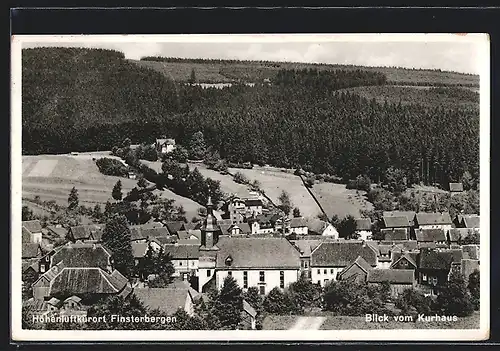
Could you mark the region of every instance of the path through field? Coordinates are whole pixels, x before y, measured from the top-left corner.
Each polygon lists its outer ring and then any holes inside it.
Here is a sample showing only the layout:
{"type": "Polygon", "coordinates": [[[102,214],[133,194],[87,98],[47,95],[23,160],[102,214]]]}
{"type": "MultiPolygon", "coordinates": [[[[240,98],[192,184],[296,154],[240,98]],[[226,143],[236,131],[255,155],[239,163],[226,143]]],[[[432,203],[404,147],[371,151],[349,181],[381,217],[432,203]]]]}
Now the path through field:
{"type": "Polygon", "coordinates": [[[318,330],[327,318],[323,317],[299,317],[297,321],[290,329],[291,330],[318,330]]]}

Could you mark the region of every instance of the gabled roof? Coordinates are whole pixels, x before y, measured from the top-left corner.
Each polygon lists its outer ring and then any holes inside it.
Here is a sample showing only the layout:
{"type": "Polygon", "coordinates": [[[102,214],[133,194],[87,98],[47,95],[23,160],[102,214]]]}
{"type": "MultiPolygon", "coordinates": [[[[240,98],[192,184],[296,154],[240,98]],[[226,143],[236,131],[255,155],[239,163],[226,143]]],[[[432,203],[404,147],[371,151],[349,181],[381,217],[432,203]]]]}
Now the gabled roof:
{"type": "Polygon", "coordinates": [[[480,216],[478,215],[463,215],[462,218],[465,228],[479,228],[480,226],[480,216]]]}
{"type": "Polygon", "coordinates": [[[232,229],[232,228],[236,227],[240,229],[241,234],[251,234],[251,229],[248,223],[242,223],[238,224],[233,224],[229,226],[224,226],[225,233],[223,230],[223,229],[221,225],[221,231],[223,235],[227,235],[231,233],[232,229]]]}
{"type": "Polygon", "coordinates": [[[449,188],[450,192],[462,192],[464,191],[463,184],[461,183],[449,183],[449,188]]]}
{"type": "Polygon", "coordinates": [[[431,249],[422,249],[420,253],[419,262],[419,268],[422,269],[447,270],[449,270],[453,262],[457,263],[461,261],[462,257],[462,250],[454,250],[438,251],[431,249]]]}
{"type": "Polygon", "coordinates": [[[324,241],[311,253],[311,266],[330,267],[330,266],[337,267],[344,267],[354,261],[358,256],[362,256],[370,265],[375,266],[377,262],[377,253],[372,247],[360,241],[324,241]]]}
{"type": "Polygon", "coordinates": [[[298,250],[301,255],[301,257],[310,257],[312,251],[317,247],[324,241],[320,239],[309,239],[305,240],[301,239],[300,240],[296,240],[291,243],[298,249],[298,250]]]}
{"type": "Polygon", "coordinates": [[[351,267],[355,265],[362,269],[363,271],[367,273],[368,271],[372,269],[372,266],[366,262],[366,260],[360,256],[358,256],[354,262],[344,268],[339,274],[339,276],[341,276],[348,271],[351,267]]]}
{"type": "Polygon", "coordinates": [[[432,228],[434,229],[416,229],[415,232],[416,238],[418,242],[436,242],[447,241],[445,233],[442,229],[436,228],[432,228]]]}
{"type": "Polygon", "coordinates": [[[102,235],[102,229],[100,226],[93,224],[89,224],[91,225],[85,225],[75,226],[70,228],[70,231],[74,240],[90,239],[91,237],[95,240],[100,240],[102,235]]]}
{"type": "Polygon", "coordinates": [[[47,229],[60,237],[65,237],[68,231],[67,228],[66,228],[59,226],[47,226],[47,229]]]}
{"type": "Polygon", "coordinates": [[[173,259],[198,259],[200,255],[199,244],[195,245],[170,244],[166,244],[164,247],[164,252],[170,254],[173,259]]]}
{"type": "Polygon", "coordinates": [[[170,236],[170,234],[167,228],[163,227],[153,227],[149,228],[142,226],[135,226],[130,228],[131,230],[131,240],[141,240],[153,237],[170,236]]]}
{"type": "Polygon", "coordinates": [[[51,282],[50,291],[50,295],[63,294],[79,295],[84,294],[112,294],[120,292],[124,288],[125,284],[122,285],[118,279],[113,279],[110,274],[99,268],[72,268],[64,267],[61,271],[51,282]]]}
{"type": "Polygon", "coordinates": [[[259,199],[247,199],[243,202],[245,202],[245,206],[247,207],[262,206],[263,204],[261,200],[259,199]]]}
{"type": "Polygon", "coordinates": [[[384,239],[385,241],[408,240],[408,233],[407,228],[384,228],[386,229],[381,229],[381,233],[384,235],[384,239]]]}
{"type": "Polygon", "coordinates": [[[416,213],[415,211],[384,211],[383,213],[383,217],[389,217],[393,216],[398,217],[403,216],[407,217],[407,218],[410,223],[414,221],[416,213]]]}
{"type": "Polygon", "coordinates": [[[179,245],[195,245],[200,246],[201,244],[201,240],[196,238],[197,239],[180,239],[175,242],[179,245]]]}
{"type": "Polygon", "coordinates": [[[155,242],[161,246],[162,246],[166,244],[172,244],[176,242],[177,242],[178,238],[176,236],[170,235],[166,237],[161,236],[159,237],[155,237],[149,238],[150,243],[151,242],[155,242]]]}
{"type": "Polygon", "coordinates": [[[31,232],[27,229],[24,227],[22,227],[22,243],[31,243],[31,232]]]}
{"type": "Polygon", "coordinates": [[[457,242],[462,239],[463,239],[468,236],[469,232],[469,229],[467,228],[453,228],[449,230],[449,238],[451,242],[457,242]]]}
{"type": "Polygon", "coordinates": [[[414,280],[414,270],[398,269],[373,269],[368,272],[367,279],[367,283],[377,283],[388,282],[392,284],[413,284],[414,280]]]}
{"type": "Polygon", "coordinates": [[[359,218],[355,220],[356,222],[356,230],[371,230],[372,226],[371,220],[368,218],[359,218]]]}
{"type": "Polygon", "coordinates": [[[59,263],[53,266],[46,272],[39,277],[36,282],[37,282],[42,279],[44,279],[50,282],[51,281],[58,275],[65,266],[63,262],[59,262],[59,263]]]}
{"type": "Polygon", "coordinates": [[[135,242],[131,243],[133,256],[135,258],[141,258],[145,256],[147,251],[149,247],[149,244],[147,243],[133,243],[135,242]]]}
{"type": "Polygon", "coordinates": [[[184,228],[184,224],[186,224],[182,221],[169,221],[171,222],[166,222],[165,225],[170,233],[172,235],[176,235],[178,231],[183,230],[184,228]]]}
{"type": "Polygon", "coordinates": [[[304,218],[300,217],[295,217],[290,220],[290,227],[292,228],[307,227],[307,222],[304,218]]]}
{"type": "Polygon", "coordinates": [[[216,261],[216,267],[229,269],[234,268],[258,268],[277,269],[281,268],[296,269],[300,269],[300,254],[292,245],[289,241],[283,238],[247,238],[221,237],[217,245],[219,249],[216,261]],[[228,267],[225,262],[228,256],[232,257],[232,264],[228,267]]]}
{"type": "Polygon", "coordinates": [[[79,303],[81,300],[81,298],[77,296],[74,295],[69,297],[64,300],[64,303],[72,301],[73,302],[79,303]]]}
{"type": "Polygon", "coordinates": [[[60,305],[61,302],[62,301],[54,297],[53,297],[47,301],[48,304],[53,306],[57,306],[56,307],[60,305]]]}
{"type": "Polygon", "coordinates": [[[34,233],[38,233],[42,231],[42,228],[41,224],[39,220],[31,220],[29,221],[22,221],[22,227],[26,228],[29,232],[34,233]]]}
{"type": "Polygon", "coordinates": [[[417,225],[451,225],[452,221],[449,213],[448,212],[440,213],[429,213],[420,212],[415,215],[416,220],[417,225]]]}
{"type": "Polygon", "coordinates": [[[144,304],[144,305],[150,309],[157,309],[170,316],[174,314],[179,309],[185,310],[186,301],[189,297],[189,292],[188,288],[170,288],[134,288],[133,291],[137,298],[141,300],[144,304]]]}
{"type": "Polygon", "coordinates": [[[319,219],[311,219],[307,221],[308,230],[313,233],[316,233],[321,235],[328,226],[331,225],[330,223],[323,221],[319,219]]]}
{"type": "Polygon", "coordinates": [[[405,216],[389,216],[387,217],[383,217],[383,223],[385,228],[403,228],[410,227],[410,224],[407,217],[405,216]]]}
{"type": "Polygon", "coordinates": [[[57,264],[63,260],[66,267],[99,267],[105,269],[108,265],[111,254],[109,250],[100,244],[70,244],[61,247],[56,251],[52,257],[52,265],[57,264]]]}
{"type": "Polygon", "coordinates": [[[402,253],[401,255],[395,254],[394,258],[394,262],[391,264],[391,268],[397,264],[400,260],[405,259],[410,263],[416,268],[418,268],[418,266],[416,262],[417,260],[417,253],[402,253]]]}
{"type": "Polygon", "coordinates": [[[187,231],[191,230],[198,229],[202,226],[202,222],[194,223],[190,222],[188,223],[184,223],[184,230],[188,230],[187,231]]]}
{"type": "Polygon", "coordinates": [[[479,247],[478,245],[474,245],[470,244],[472,245],[463,245],[461,249],[463,254],[463,258],[466,259],[480,260],[479,259],[480,255],[479,254],[480,252],[479,247]]]}
{"type": "Polygon", "coordinates": [[[25,259],[40,257],[41,255],[40,247],[38,243],[22,243],[22,258],[25,259]]]}

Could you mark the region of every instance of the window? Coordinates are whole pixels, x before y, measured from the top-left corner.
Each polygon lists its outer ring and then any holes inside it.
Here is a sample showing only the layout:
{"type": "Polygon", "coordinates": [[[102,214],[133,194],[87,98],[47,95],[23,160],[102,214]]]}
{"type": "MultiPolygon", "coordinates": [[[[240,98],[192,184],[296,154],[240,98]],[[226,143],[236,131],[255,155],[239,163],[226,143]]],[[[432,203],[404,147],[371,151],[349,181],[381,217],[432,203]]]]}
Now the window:
{"type": "Polygon", "coordinates": [[[284,271],[280,271],[280,288],[284,289],[283,288],[285,287],[284,275],[284,271]]]}
{"type": "Polygon", "coordinates": [[[427,276],[424,274],[422,274],[422,279],[423,281],[427,281],[427,276]]]}
{"type": "Polygon", "coordinates": [[[259,287],[259,291],[260,295],[265,295],[265,287],[266,286],[262,285],[260,286],[259,287]]]}
{"type": "Polygon", "coordinates": [[[329,280],[328,279],[324,279],[324,285],[326,285],[327,284],[329,280]]]}
{"type": "Polygon", "coordinates": [[[320,279],[319,281],[318,279],[317,284],[320,285],[321,283],[320,279]]]}
{"type": "Polygon", "coordinates": [[[306,260],[304,263],[305,268],[308,268],[308,263],[306,260]]]}
{"type": "Polygon", "coordinates": [[[317,274],[321,274],[321,270],[319,268],[317,271],[317,274]]]}
{"type": "Polygon", "coordinates": [[[324,274],[327,274],[327,269],[324,269],[324,274]]]}
{"type": "Polygon", "coordinates": [[[41,264],[43,265],[40,265],[40,272],[44,273],[45,271],[45,265],[41,264]]]}
{"type": "Polygon", "coordinates": [[[209,270],[211,269],[207,270],[207,277],[210,277],[211,275],[211,270],[209,270]]]}
{"type": "Polygon", "coordinates": [[[248,273],[249,272],[245,271],[243,273],[243,288],[248,288],[248,273]]]}
{"type": "Polygon", "coordinates": [[[330,269],[330,274],[334,274],[334,269],[330,269]]]}
{"type": "Polygon", "coordinates": [[[181,260],[180,262],[179,260],[179,266],[182,266],[183,265],[181,260]]]}
{"type": "Polygon", "coordinates": [[[304,263],[306,262],[302,261],[301,262],[301,267],[304,268],[304,263]]]}
{"type": "Polygon", "coordinates": [[[228,271],[228,276],[232,276],[232,271],[228,271]]]}
{"type": "Polygon", "coordinates": [[[265,273],[264,271],[260,271],[259,274],[259,281],[261,282],[265,282],[265,273]]]}

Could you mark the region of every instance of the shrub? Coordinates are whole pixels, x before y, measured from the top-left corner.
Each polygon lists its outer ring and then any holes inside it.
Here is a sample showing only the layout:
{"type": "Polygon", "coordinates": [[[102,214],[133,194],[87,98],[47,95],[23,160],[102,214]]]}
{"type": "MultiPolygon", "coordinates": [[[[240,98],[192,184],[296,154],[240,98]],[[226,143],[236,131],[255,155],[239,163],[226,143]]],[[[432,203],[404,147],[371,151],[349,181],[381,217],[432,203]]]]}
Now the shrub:
{"type": "Polygon", "coordinates": [[[233,178],[236,183],[243,184],[247,184],[249,181],[247,177],[242,173],[238,171],[234,174],[233,178]]]}
{"type": "Polygon", "coordinates": [[[114,176],[120,176],[124,177],[128,175],[128,168],[120,161],[115,159],[107,158],[101,158],[96,161],[96,165],[98,166],[99,170],[102,174],[114,176]]]}

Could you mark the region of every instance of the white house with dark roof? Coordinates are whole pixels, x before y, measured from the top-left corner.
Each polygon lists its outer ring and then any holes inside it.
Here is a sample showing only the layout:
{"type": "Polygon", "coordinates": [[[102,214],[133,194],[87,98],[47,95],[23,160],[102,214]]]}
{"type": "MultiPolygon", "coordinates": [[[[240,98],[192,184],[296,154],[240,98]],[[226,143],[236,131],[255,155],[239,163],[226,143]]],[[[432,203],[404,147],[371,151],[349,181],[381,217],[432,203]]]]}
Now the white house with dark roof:
{"type": "Polygon", "coordinates": [[[376,250],[365,242],[361,241],[347,240],[338,240],[336,241],[326,241],[321,243],[311,254],[311,279],[313,283],[317,283],[324,287],[330,281],[336,281],[338,273],[357,259],[360,255],[371,267],[377,267],[377,254],[376,250]]]}
{"type": "Polygon", "coordinates": [[[437,213],[426,213],[420,212],[415,215],[415,226],[419,229],[442,229],[446,234],[452,227],[452,221],[449,212],[437,213]]]}
{"type": "Polygon", "coordinates": [[[207,208],[207,214],[201,228],[201,244],[199,251],[198,289],[201,293],[210,287],[221,288],[226,277],[230,274],[244,291],[252,286],[256,286],[262,295],[266,294],[275,287],[284,288],[298,279],[300,272],[300,254],[286,238],[264,238],[219,236],[220,229],[213,214],[213,206],[209,197],[207,208]]]}
{"type": "Polygon", "coordinates": [[[317,218],[307,220],[308,229],[308,233],[312,235],[319,235],[327,237],[334,239],[338,239],[339,235],[337,229],[330,223],[317,218]]]}
{"type": "Polygon", "coordinates": [[[416,229],[415,232],[416,239],[419,244],[426,242],[434,243],[438,246],[446,245],[448,241],[447,235],[443,229],[439,228],[434,228],[432,229],[416,229]]]}
{"type": "Polygon", "coordinates": [[[308,235],[308,229],[307,222],[304,218],[300,217],[295,217],[290,220],[289,231],[297,235],[308,235]]]}
{"type": "Polygon", "coordinates": [[[370,219],[368,218],[359,218],[355,220],[356,224],[356,229],[355,233],[357,234],[359,239],[364,240],[371,240],[372,236],[372,224],[370,219]]]}
{"type": "Polygon", "coordinates": [[[175,139],[167,138],[157,138],[155,142],[153,145],[158,153],[162,154],[166,154],[171,152],[175,149],[176,145],[175,139]]]}
{"type": "Polygon", "coordinates": [[[188,276],[198,276],[199,260],[199,244],[194,245],[172,244],[168,244],[164,246],[164,252],[170,254],[172,263],[175,270],[174,276],[184,277],[182,278],[187,281],[188,276]]]}
{"type": "Polygon", "coordinates": [[[34,243],[41,243],[42,241],[42,228],[41,224],[39,220],[32,220],[28,221],[22,221],[22,225],[23,241],[24,243],[24,236],[25,232],[27,234],[29,238],[29,242],[34,243]]]}

